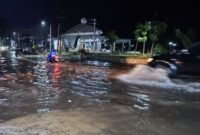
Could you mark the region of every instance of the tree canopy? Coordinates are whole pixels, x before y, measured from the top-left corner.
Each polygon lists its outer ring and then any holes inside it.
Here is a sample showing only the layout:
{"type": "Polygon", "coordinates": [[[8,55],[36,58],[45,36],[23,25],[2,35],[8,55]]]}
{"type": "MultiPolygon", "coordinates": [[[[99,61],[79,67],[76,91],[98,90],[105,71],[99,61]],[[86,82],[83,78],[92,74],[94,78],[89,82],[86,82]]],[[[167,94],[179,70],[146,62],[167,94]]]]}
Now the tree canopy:
{"type": "Polygon", "coordinates": [[[165,32],[166,32],[168,26],[167,25],[165,22],[153,22],[155,23],[151,23],[151,30],[149,32],[149,39],[150,39],[152,43],[151,50],[151,54],[153,54],[153,51],[155,47],[156,42],[159,40],[159,36],[165,32]]]}
{"type": "Polygon", "coordinates": [[[191,42],[190,38],[179,29],[176,29],[175,32],[176,36],[181,42],[184,46],[186,49],[190,44],[191,46],[191,42]]]}
{"type": "Polygon", "coordinates": [[[114,44],[116,41],[116,40],[120,39],[119,38],[116,33],[115,31],[109,31],[106,35],[106,39],[107,39],[106,43],[110,46],[111,50],[113,50],[114,44]]]}
{"type": "Polygon", "coordinates": [[[6,37],[8,35],[9,27],[5,20],[4,19],[0,17],[0,37],[3,38],[1,37],[6,37]]]}

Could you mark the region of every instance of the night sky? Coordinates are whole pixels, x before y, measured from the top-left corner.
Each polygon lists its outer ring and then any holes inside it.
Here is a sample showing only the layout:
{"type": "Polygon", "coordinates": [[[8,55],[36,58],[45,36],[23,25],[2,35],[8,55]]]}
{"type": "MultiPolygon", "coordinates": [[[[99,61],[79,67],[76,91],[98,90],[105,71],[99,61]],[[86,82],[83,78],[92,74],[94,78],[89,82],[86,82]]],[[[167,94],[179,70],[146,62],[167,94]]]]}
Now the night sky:
{"type": "Polygon", "coordinates": [[[97,18],[97,26],[101,29],[106,32],[110,30],[115,30],[122,37],[129,37],[133,36],[133,32],[138,22],[152,21],[155,20],[165,21],[169,26],[169,30],[176,28],[181,28],[186,31],[192,29],[198,34],[200,30],[200,21],[199,8],[197,2],[192,1],[170,0],[162,0],[158,1],[152,0],[143,0],[138,1],[134,0],[50,0],[1,0],[0,9],[0,17],[3,17],[5,19],[12,29],[16,29],[17,30],[21,29],[34,27],[39,24],[42,19],[46,19],[54,25],[57,25],[57,23],[62,23],[64,29],[74,26],[80,22],[80,18],[84,17],[89,18],[97,18]]]}

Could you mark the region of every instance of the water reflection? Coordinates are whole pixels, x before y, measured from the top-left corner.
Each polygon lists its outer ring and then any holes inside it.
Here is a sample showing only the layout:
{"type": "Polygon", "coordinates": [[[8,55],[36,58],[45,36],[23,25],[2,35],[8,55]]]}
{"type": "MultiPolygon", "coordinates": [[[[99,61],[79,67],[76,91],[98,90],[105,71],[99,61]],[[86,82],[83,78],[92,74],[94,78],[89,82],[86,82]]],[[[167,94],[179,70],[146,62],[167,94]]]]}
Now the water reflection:
{"type": "Polygon", "coordinates": [[[50,82],[48,75],[48,71],[46,66],[44,64],[43,66],[38,64],[38,66],[37,64],[34,68],[34,74],[36,75],[36,79],[33,83],[39,87],[46,87],[50,82]]]}
{"type": "Polygon", "coordinates": [[[82,62],[82,64],[95,66],[104,67],[110,67],[112,64],[108,62],[96,61],[84,61],[86,62],[82,62]]]}
{"type": "Polygon", "coordinates": [[[101,95],[107,94],[109,92],[110,80],[109,82],[107,78],[108,74],[108,73],[105,68],[103,69],[99,69],[96,67],[84,66],[86,67],[82,67],[82,69],[77,69],[77,73],[78,72],[80,73],[71,81],[72,91],[72,92],[83,96],[87,96],[91,98],[95,99],[101,95]]]}
{"type": "Polygon", "coordinates": [[[34,74],[36,74],[36,78],[34,82],[34,84],[39,88],[38,90],[34,92],[36,97],[36,104],[37,112],[48,112],[52,110],[52,105],[55,105],[57,101],[58,99],[59,101],[59,94],[60,94],[58,90],[62,87],[60,87],[61,71],[61,67],[62,68],[61,64],[42,64],[44,65],[39,64],[38,65],[34,67],[34,74]]]}
{"type": "Polygon", "coordinates": [[[133,105],[134,107],[142,110],[146,110],[150,109],[150,99],[148,95],[138,93],[134,93],[128,92],[127,94],[131,96],[133,99],[133,101],[137,101],[138,102],[133,105]]]}
{"type": "Polygon", "coordinates": [[[52,72],[51,77],[50,81],[51,79],[52,81],[52,85],[53,89],[58,90],[60,87],[61,76],[61,72],[62,68],[61,70],[61,64],[53,64],[53,65],[50,70],[53,70],[49,72],[52,72]]]}

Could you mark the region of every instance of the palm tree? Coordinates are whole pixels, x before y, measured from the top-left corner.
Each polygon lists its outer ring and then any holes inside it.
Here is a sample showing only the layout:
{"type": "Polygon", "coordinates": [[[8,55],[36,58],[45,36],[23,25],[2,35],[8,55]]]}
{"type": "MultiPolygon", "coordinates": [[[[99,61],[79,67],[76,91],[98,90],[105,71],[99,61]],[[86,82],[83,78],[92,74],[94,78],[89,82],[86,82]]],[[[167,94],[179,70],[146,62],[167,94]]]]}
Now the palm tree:
{"type": "Polygon", "coordinates": [[[143,43],[143,55],[145,53],[146,43],[148,39],[147,36],[148,31],[152,28],[151,27],[149,23],[145,23],[145,24],[138,23],[138,24],[134,33],[135,33],[135,37],[137,41],[136,46],[135,50],[136,48],[137,50],[138,43],[141,42],[143,43]]]}
{"type": "Polygon", "coordinates": [[[151,23],[151,29],[149,33],[149,38],[152,42],[151,49],[151,56],[153,53],[153,51],[155,47],[156,42],[159,40],[159,36],[163,33],[166,32],[167,26],[168,25],[164,22],[158,22],[156,23],[151,23]]]}
{"type": "Polygon", "coordinates": [[[140,29],[136,29],[134,33],[135,35],[136,43],[135,52],[136,52],[138,47],[138,43],[141,42],[141,39],[139,35],[140,35],[140,29]]]}

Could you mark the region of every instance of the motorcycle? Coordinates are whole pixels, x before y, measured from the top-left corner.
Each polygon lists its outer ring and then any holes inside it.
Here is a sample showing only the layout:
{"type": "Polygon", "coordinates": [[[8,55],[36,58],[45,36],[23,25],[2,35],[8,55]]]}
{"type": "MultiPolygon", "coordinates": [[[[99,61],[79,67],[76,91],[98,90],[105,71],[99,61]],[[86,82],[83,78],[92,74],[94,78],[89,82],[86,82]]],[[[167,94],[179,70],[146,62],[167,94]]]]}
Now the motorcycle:
{"type": "Polygon", "coordinates": [[[59,56],[53,53],[50,53],[48,56],[47,61],[53,63],[59,62],[60,60],[59,56]]]}
{"type": "Polygon", "coordinates": [[[60,60],[60,59],[58,55],[56,55],[53,57],[52,58],[51,62],[53,63],[61,61],[60,60]]]}

